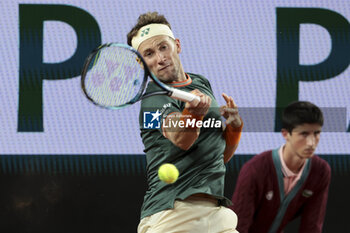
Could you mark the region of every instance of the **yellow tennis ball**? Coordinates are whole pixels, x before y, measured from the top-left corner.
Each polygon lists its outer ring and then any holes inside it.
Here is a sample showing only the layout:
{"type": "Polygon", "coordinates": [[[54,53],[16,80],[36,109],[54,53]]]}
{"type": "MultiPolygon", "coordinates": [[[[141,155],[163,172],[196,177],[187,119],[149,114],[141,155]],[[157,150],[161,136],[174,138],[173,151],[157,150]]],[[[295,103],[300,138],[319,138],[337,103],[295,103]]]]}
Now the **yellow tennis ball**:
{"type": "Polygon", "coordinates": [[[170,184],[174,183],[177,179],[179,175],[179,172],[175,165],[169,163],[165,163],[160,166],[158,170],[158,176],[160,180],[168,184],[170,184]]]}

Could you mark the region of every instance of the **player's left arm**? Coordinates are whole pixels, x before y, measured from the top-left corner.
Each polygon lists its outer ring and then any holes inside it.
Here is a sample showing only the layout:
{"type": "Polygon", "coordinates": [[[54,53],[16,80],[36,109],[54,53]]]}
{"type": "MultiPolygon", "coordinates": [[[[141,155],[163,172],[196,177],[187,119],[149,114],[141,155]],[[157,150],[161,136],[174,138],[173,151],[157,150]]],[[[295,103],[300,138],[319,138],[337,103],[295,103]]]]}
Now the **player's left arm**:
{"type": "Polygon", "coordinates": [[[224,153],[224,162],[227,163],[233,156],[238,146],[243,126],[243,122],[239,114],[237,105],[235,103],[232,97],[229,96],[224,93],[222,95],[226,102],[226,106],[221,106],[220,109],[221,114],[226,120],[226,127],[223,133],[226,141],[226,145],[224,153]]]}
{"type": "Polygon", "coordinates": [[[320,189],[309,198],[311,199],[307,201],[304,206],[301,215],[301,221],[299,229],[299,233],[322,233],[322,229],[325,215],[328,196],[328,192],[331,178],[331,172],[328,164],[322,172],[324,176],[322,178],[323,182],[320,189]]]}

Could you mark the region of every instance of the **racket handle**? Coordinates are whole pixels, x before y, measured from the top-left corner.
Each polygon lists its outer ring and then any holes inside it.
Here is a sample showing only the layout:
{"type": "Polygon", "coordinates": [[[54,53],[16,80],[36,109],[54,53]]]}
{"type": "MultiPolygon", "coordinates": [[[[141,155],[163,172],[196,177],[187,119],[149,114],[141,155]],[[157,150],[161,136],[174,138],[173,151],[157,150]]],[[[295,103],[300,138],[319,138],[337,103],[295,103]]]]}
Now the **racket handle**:
{"type": "Polygon", "coordinates": [[[191,93],[180,90],[179,89],[171,88],[172,93],[171,93],[170,97],[186,102],[200,103],[200,97],[191,93]]]}

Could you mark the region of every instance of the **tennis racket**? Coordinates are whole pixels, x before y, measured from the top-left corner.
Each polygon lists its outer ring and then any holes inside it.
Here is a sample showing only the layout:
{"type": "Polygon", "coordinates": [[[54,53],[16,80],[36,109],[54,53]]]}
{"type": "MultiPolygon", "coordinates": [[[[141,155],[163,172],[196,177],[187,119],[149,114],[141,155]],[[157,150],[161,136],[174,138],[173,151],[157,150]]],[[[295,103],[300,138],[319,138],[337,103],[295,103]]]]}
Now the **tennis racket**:
{"type": "Polygon", "coordinates": [[[140,53],[136,50],[128,45],[115,43],[109,43],[100,46],[91,53],[87,58],[83,67],[81,78],[81,84],[83,91],[88,99],[95,104],[102,107],[110,109],[118,109],[129,106],[144,98],[156,95],[167,95],[171,97],[185,102],[200,101],[199,97],[190,93],[173,88],[166,85],[157,79],[150,71],[140,53]],[[148,79],[149,76],[162,90],[150,93],[144,93],[148,79]]]}

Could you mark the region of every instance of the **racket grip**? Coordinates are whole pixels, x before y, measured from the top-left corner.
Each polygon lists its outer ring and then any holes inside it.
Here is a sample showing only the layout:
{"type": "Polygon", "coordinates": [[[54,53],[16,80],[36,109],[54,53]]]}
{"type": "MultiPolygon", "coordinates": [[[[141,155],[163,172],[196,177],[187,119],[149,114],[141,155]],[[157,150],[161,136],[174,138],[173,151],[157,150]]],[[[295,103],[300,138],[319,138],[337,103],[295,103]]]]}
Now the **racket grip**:
{"type": "Polygon", "coordinates": [[[172,93],[171,93],[170,97],[186,102],[200,103],[200,97],[188,92],[187,92],[173,88],[171,88],[172,93]]]}

